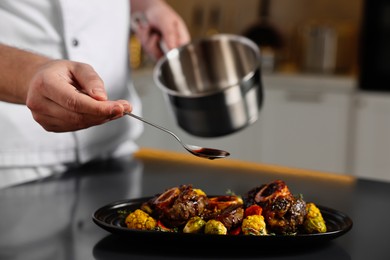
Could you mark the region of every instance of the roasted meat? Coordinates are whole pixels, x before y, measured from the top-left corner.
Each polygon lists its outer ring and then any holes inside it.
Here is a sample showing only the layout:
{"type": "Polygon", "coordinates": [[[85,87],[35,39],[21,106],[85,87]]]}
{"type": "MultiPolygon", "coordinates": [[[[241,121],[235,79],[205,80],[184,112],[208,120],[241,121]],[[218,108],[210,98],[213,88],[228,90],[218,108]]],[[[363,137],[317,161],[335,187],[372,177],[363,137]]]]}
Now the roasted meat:
{"type": "Polygon", "coordinates": [[[237,205],[233,204],[233,205],[227,207],[220,211],[211,213],[209,212],[203,217],[206,219],[214,219],[219,221],[223,223],[225,227],[229,230],[236,227],[241,224],[244,217],[244,210],[242,205],[237,205]]]}
{"type": "Polygon", "coordinates": [[[243,201],[241,197],[234,195],[224,195],[226,196],[222,196],[210,197],[208,199],[208,209],[215,212],[220,211],[226,208],[231,206],[236,205],[240,206],[243,205],[243,201]]]}
{"type": "Polygon", "coordinates": [[[203,212],[207,206],[207,196],[202,192],[197,189],[193,189],[192,185],[180,185],[182,186],[170,188],[161,194],[155,196],[143,205],[143,209],[149,209],[151,215],[155,218],[160,220],[168,227],[177,227],[185,225],[188,220],[195,216],[202,216],[203,212]]]}
{"type": "Polygon", "coordinates": [[[219,221],[224,224],[228,231],[229,230],[236,227],[241,224],[242,220],[243,220],[244,214],[243,201],[241,197],[234,195],[228,195],[222,196],[212,197],[208,198],[208,204],[203,217],[207,220],[214,219],[219,221]]]}
{"type": "Polygon", "coordinates": [[[296,233],[304,221],[306,214],[306,203],[302,198],[294,196],[290,191],[285,182],[281,180],[276,180],[276,181],[251,189],[244,197],[244,202],[246,207],[253,205],[258,205],[262,207],[264,216],[268,231],[278,234],[291,234],[296,233]]]}

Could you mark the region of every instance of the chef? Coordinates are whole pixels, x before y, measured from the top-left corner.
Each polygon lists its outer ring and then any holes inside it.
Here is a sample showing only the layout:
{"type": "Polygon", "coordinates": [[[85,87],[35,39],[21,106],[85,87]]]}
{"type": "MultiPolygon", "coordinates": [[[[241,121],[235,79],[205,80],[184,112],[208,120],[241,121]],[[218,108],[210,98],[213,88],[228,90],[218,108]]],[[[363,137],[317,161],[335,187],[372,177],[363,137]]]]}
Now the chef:
{"type": "Polygon", "coordinates": [[[169,48],[174,48],[188,42],[190,38],[188,31],[181,17],[167,4],[162,0],[21,0],[1,0],[0,5],[0,180],[0,187],[44,177],[63,170],[67,166],[91,161],[95,159],[129,155],[138,149],[134,141],[142,133],[142,126],[138,121],[121,118],[126,111],[132,111],[136,114],[141,114],[140,100],[131,83],[128,61],[128,41],[130,29],[130,17],[132,13],[142,12],[149,21],[149,25],[141,24],[137,33],[146,51],[157,59],[163,54],[156,46],[161,36],[169,48]]]}

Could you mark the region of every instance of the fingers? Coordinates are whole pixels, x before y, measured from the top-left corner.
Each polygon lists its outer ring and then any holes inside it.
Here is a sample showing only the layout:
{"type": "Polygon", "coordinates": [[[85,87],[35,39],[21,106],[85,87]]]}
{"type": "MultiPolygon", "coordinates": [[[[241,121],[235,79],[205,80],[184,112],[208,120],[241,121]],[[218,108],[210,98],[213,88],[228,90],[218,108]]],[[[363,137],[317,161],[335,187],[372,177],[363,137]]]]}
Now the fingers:
{"type": "Polygon", "coordinates": [[[163,36],[164,40],[166,44],[169,49],[175,48],[184,44],[187,44],[190,40],[189,32],[188,31],[183,21],[179,18],[178,18],[171,21],[169,26],[168,26],[161,28],[161,32],[163,36]]]}
{"type": "MultiPolygon", "coordinates": [[[[45,130],[55,132],[62,132],[73,131],[87,128],[93,126],[103,124],[112,120],[122,117],[124,112],[131,112],[131,105],[125,100],[109,101],[98,101],[101,107],[109,107],[109,113],[100,113],[102,112],[88,113],[80,112],[78,109],[70,110],[58,105],[54,101],[44,97],[41,101],[37,100],[36,105],[31,108],[34,120],[38,122],[45,130]]],[[[78,95],[88,96],[85,95],[80,93],[78,95]]]]}
{"type": "Polygon", "coordinates": [[[142,45],[144,49],[152,59],[157,60],[164,55],[164,54],[160,47],[161,35],[149,25],[140,25],[136,33],[138,38],[141,40],[142,45]]]}
{"type": "Polygon", "coordinates": [[[107,100],[107,94],[105,90],[103,81],[98,75],[92,67],[86,64],[78,63],[72,63],[73,68],[71,68],[74,78],[76,78],[80,89],[80,91],[97,100],[107,100]]]}
{"type": "Polygon", "coordinates": [[[117,118],[122,117],[125,111],[131,112],[132,108],[128,101],[124,100],[111,101],[107,99],[107,95],[105,91],[103,82],[91,66],[85,64],[66,61],[57,61],[49,64],[40,70],[30,84],[26,102],[26,104],[32,112],[34,118],[42,127],[48,131],[60,132],[77,130],[104,123],[117,118]]]}
{"type": "Polygon", "coordinates": [[[190,40],[190,35],[186,25],[180,16],[168,5],[164,2],[158,2],[161,4],[152,5],[144,12],[149,25],[141,24],[136,32],[145,49],[152,57],[157,58],[161,57],[163,55],[159,43],[162,36],[162,40],[167,48],[170,49],[176,48],[184,44],[187,44],[190,40]]]}
{"type": "Polygon", "coordinates": [[[180,45],[188,44],[191,40],[191,37],[187,27],[186,26],[184,22],[185,21],[180,21],[182,22],[178,23],[177,28],[179,36],[178,39],[177,44],[180,45]]]}
{"type": "MultiPolygon", "coordinates": [[[[33,116],[36,121],[42,125],[45,130],[53,132],[62,132],[73,131],[87,128],[93,126],[102,124],[118,118],[123,115],[122,108],[118,105],[114,105],[112,113],[109,117],[105,116],[99,116],[66,110],[66,109],[60,106],[56,106],[54,102],[48,99],[43,102],[43,107],[46,107],[44,113],[33,113],[33,116]]],[[[105,102],[110,102],[114,103],[114,101],[102,101],[105,102]]]]}
{"type": "Polygon", "coordinates": [[[157,60],[164,55],[164,50],[162,50],[160,41],[166,46],[168,50],[178,47],[189,42],[190,38],[187,30],[185,26],[175,20],[169,22],[169,26],[162,26],[156,29],[150,25],[140,25],[137,32],[137,35],[147,53],[153,58],[157,60]]]}

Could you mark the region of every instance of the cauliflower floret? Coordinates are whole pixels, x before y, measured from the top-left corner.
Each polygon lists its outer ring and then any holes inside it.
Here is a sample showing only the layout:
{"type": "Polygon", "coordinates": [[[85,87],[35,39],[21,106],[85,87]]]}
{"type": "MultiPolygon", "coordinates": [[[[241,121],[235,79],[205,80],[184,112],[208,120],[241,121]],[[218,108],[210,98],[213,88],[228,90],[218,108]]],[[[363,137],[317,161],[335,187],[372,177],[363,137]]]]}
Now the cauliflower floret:
{"type": "Polygon", "coordinates": [[[143,230],[153,230],[156,226],[157,223],[155,219],[154,219],[145,212],[139,209],[136,209],[135,211],[131,213],[126,217],[125,222],[128,228],[143,230]]]}
{"type": "Polygon", "coordinates": [[[303,224],[304,228],[307,233],[323,233],[327,231],[326,224],[318,207],[313,203],[307,203],[306,205],[307,215],[305,216],[305,220],[303,224]]]}
{"type": "Polygon", "coordinates": [[[266,226],[263,215],[250,215],[246,217],[245,217],[243,221],[241,226],[243,234],[246,235],[257,235],[255,236],[267,235],[266,226]]]}
{"type": "Polygon", "coordinates": [[[222,222],[214,219],[210,219],[212,220],[208,220],[205,225],[205,234],[209,234],[226,235],[227,233],[227,229],[222,222]]]}
{"type": "Polygon", "coordinates": [[[186,233],[197,233],[201,232],[204,227],[206,223],[201,217],[197,216],[193,217],[188,221],[183,229],[183,232],[186,233]]]}

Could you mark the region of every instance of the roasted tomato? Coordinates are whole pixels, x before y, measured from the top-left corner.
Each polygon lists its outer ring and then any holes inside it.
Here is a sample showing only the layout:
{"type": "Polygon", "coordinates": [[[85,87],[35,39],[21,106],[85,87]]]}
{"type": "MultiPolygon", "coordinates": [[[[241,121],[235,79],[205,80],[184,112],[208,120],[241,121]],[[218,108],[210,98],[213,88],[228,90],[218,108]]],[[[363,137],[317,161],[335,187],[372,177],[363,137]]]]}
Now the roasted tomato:
{"type": "Polygon", "coordinates": [[[245,217],[252,215],[262,215],[262,208],[258,205],[252,205],[248,207],[245,210],[245,217]]]}

